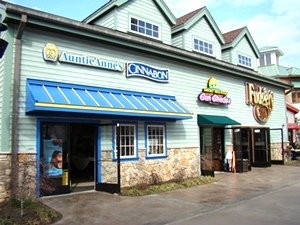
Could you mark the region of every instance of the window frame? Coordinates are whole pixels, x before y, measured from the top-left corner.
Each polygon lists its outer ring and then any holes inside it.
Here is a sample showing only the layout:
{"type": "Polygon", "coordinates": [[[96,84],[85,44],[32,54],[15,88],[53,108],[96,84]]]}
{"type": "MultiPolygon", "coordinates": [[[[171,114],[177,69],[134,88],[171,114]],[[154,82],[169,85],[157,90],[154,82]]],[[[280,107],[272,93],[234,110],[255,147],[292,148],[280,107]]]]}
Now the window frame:
{"type": "Polygon", "coordinates": [[[148,20],[142,19],[136,16],[130,15],[129,18],[129,31],[137,34],[140,35],[151,38],[158,40],[161,40],[161,25],[159,25],[156,23],[151,22],[148,20]],[[137,30],[133,30],[132,27],[132,19],[133,19],[137,20],[137,24],[136,23],[137,28],[142,28],[141,26],[138,26],[138,24],[142,22],[144,23],[144,27],[143,27],[146,30],[143,32],[139,32],[138,29],[137,30]],[[151,31],[152,35],[147,34],[147,29],[147,25],[151,25],[152,27],[151,31]],[[153,31],[156,31],[153,28],[153,26],[156,26],[158,28],[156,32],[157,32],[158,36],[157,37],[153,35],[153,31]]]}
{"type": "Polygon", "coordinates": [[[196,37],[193,37],[193,51],[194,51],[205,54],[211,56],[215,56],[215,47],[213,43],[196,37]],[[199,48],[200,49],[196,49],[195,47],[195,43],[196,39],[199,43],[202,42],[203,42],[203,49],[205,48],[204,44],[207,44],[212,46],[212,53],[206,52],[203,50],[201,52],[200,48],[200,44],[198,44],[199,48]]]}
{"type": "Polygon", "coordinates": [[[260,63],[260,66],[267,66],[272,65],[271,53],[264,53],[266,54],[261,54],[260,57],[260,61],[259,59],[260,63]]]}
{"type": "Polygon", "coordinates": [[[253,62],[252,58],[243,54],[239,53],[237,55],[237,59],[238,65],[245,66],[243,67],[253,68],[253,62]],[[250,61],[250,66],[240,62],[240,57],[239,59],[240,56],[246,58],[242,61],[245,61],[245,59],[249,59],[250,61]]]}
{"type": "MultiPolygon", "coordinates": [[[[167,139],[166,124],[164,123],[145,123],[145,147],[146,155],[145,153],[146,159],[152,159],[165,158],[168,156],[167,147],[167,139]],[[151,126],[152,127],[155,129],[159,128],[163,128],[162,133],[162,139],[163,143],[162,144],[157,141],[159,143],[156,145],[164,147],[163,148],[163,152],[159,154],[151,154],[149,153],[150,149],[149,150],[150,144],[152,142],[149,138],[149,134],[148,130],[151,126]]],[[[158,135],[154,134],[154,137],[158,137],[158,141],[161,136],[160,134],[158,135]]]]}
{"type": "Polygon", "coordinates": [[[292,103],[300,103],[300,95],[298,98],[298,96],[300,93],[300,89],[294,89],[291,93],[291,97],[292,103]]]}
{"type": "MultiPolygon", "coordinates": [[[[134,147],[133,151],[134,153],[133,155],[123,156],[120,153],[120,160],[124,161],[129,160],[137,160],[138,158],[138,128],[137,123],[131,122],[122,122],[118,124],[121,130],[120,132],[122,132],[122,131],[121,127],[128,126],[132,126],[134,130],[133,133],[134,137],[132,146],[134,147]]],[[[113,151],[113,160],[117,160],[117,139],[117,127],[115,126],[113,130],[113,135],[112,139],[113,147],[112,145],[113,151]]],[[[122,150],[121,138],[120,136],[120,146],[122,150]]],[[[113,122],[116,124],[117,124],[117,122],[113,122]]],[[[121,135],[122,137],[122,134],[121,135]]]]}

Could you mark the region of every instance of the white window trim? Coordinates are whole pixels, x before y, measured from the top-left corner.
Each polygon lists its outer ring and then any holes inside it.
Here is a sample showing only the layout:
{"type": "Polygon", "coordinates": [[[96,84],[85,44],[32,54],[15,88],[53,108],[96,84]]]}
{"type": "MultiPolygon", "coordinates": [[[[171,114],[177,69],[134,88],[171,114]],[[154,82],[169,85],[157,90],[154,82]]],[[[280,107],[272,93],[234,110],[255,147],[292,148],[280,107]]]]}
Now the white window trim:
{"type": "Polygon", "coordinates": [[[245,54],[237,53],[237,61],[238,65],[240,65],[244,67],[251,68],[253,68],[254,65],[252,64],[254,63],[253,58],[246,55],[245,54]],[[239,62],[239,55],[242,56],[243,56],[250,59],[251,61],[251,66],[246,65],[239,62]]]}
{"type": "MultiPolygon", "coordinates": [[[[137,124],[131,123],[120,123],[119,125],[121,130],[121,126],[133,126],[134,128],[134,155],[124,156],[120,155],[120,159],[134,159],[138,157],[137,150],[137,124]]],[[[116,140],[117,134],[117,129],[115,129],[114,134],[114,159],[117,159],[117,138],[116,140]]],[[[122,146],[121,142],[120,145],[121,146],[122,146]]]]}
{"type": "Polygon", "coordinates": [[[129,22],[128,20],[129,26],[129,32],[135,33],[146,37],[155,39],[160,40],[161,40],[161,25],[158,25],[158,24],[148,20],[146,20],[136,16],[130,15],[129,18],[129,22]],[[136,31],[131,30],[131,20],[132,18],[143,21],[146,23],[149,23],[158,27],[158,37],[150,36],[146,34],[141,33],[136,31]]]}
{"type": "Polygon", "coordinates": [[[193,47],[193,51],[194,51],[204,54],[211,56],[215,56],[215,45],[211,42],[205,40],[197,37],[193,37],[192,43],[193,47]],[[212,54],[202,51],[195,49],[194,43],[195,41],[196,38],[198,41],[206,42],[204,43],[211,44],[212,46],[212,48],[213,54],[212,54]]]}
{"type": "Polygon", "coordinates": [[[167,151],[166,134],[166,128],[165,124],[154,124],[150,123],[152,124],[146,124],[146,154],[147,158],[154,158],[163,157],[167,156],[167,151]],[[148,128],[150,127],[162,127],[163,129],[163,153],[159,154],[150,154],[149,151],[149,146],[150,140],[149,142],[149,137],[148,128]]]}

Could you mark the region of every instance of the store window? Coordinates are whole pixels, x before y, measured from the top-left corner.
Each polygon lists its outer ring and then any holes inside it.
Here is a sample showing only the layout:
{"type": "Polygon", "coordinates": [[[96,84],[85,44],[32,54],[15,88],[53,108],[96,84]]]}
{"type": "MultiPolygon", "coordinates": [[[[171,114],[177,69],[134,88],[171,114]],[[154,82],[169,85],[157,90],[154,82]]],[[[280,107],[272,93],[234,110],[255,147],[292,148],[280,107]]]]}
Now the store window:
{"type": "Polygon", "coordinates": [[[252,62],[251,58],[248,57],[240,54],[238,54],[238,64],[249,67],[252,67],[252,62]]]}
{"type": "Polygon", "coordinates": [[[210,55],[214,55],[213,44],[209,43],[199,39],[195,38],[194,39],[194,50],[196,51],[210,55]]]}
{"type": "Polygon", "coordinates": [[[291,94],[292,94],[292,103],[300,103],[300,89],[296,90],[298,89],[294,90],[291,94]]]}
{"type": "Polygon", "coordinates": [[[145,21],[140,19],[134,18],[136,17],[131,17],[130,20],[130,30],[133,32],[137,33],[150,37],[158,39],[160,39],[160,27],[150,22],[145,21]]]}
{"type": "MultiPolygon", "coordinates": [[[[137,144],[136,125],[134,124],[120,124],[120,136],[117,135],[116,130],[115,131],[115,143],[117,143],[116,139],[117,140],[119,137],[120,145],[120,157],[121,159],[132,158],[136,158],[137,156],[137,144]]],[[[114,158],[117,158],[116,152],[115,150],[114,158]]]]}
{"type": "Polygon", "coordinates": [[[146,125],[146,140],[147,156],[150,157],[158,157],[167,156],[166,152],[165,133],[165,126],[163,125],[146,125]]]}

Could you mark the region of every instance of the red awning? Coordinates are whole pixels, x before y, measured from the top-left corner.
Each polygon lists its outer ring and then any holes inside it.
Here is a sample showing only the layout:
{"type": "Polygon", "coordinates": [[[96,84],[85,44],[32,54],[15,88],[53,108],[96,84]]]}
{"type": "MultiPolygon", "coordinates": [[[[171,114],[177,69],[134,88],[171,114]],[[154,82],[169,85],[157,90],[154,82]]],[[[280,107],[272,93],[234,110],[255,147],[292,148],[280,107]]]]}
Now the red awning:
{"type": "Polygon", "coordinates": [[[300,125],[289,123],[288,125],[288,129],[296,130],[300,130],[300,125]]]}

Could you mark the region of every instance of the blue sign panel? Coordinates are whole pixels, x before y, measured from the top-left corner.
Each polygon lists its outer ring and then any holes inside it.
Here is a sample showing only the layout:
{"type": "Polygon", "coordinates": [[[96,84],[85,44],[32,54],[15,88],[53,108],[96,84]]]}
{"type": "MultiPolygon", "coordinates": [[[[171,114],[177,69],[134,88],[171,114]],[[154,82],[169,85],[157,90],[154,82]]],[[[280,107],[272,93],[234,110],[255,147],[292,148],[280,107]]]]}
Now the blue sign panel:
{"type": "Polygon", "coordinates": [[[153,80],[159,82],[169,82],[169,70],[167,69],[161,69],[141,63],[135,62],[128,62],[127,65],[127,71],[126,75],[127,77],[136,76],[142,77],[153,80]]]}

